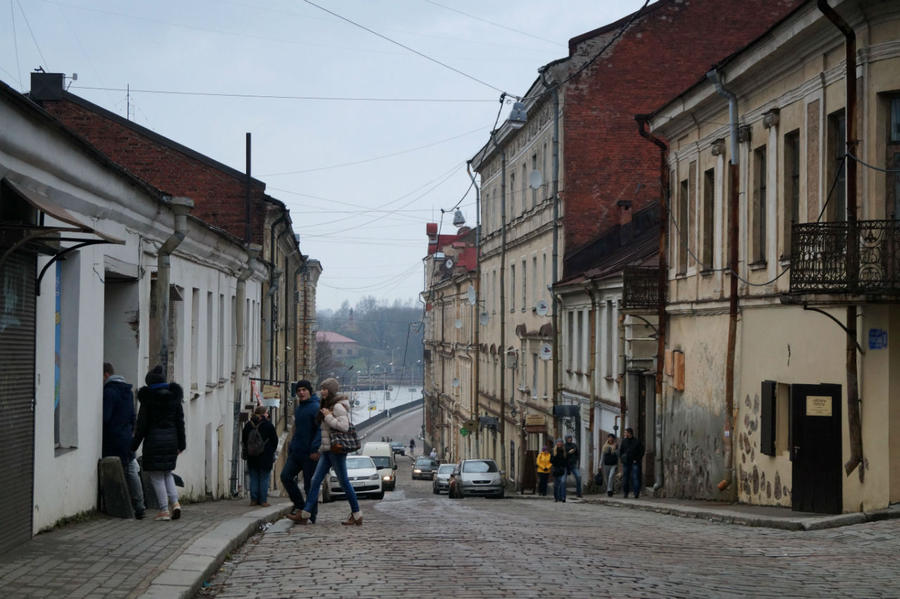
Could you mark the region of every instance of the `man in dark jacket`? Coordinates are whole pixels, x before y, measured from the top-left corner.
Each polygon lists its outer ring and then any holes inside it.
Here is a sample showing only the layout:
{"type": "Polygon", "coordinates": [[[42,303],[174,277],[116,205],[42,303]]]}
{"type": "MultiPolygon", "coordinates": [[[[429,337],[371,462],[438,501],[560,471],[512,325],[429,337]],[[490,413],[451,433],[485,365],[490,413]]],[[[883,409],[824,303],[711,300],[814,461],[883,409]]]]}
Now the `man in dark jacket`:
{"type": "MultiPolygon", "coordinates": [[[[321,435],[320,426],[316,419],[320,406],[319,397],[314,393],[311,381],[302,380],[297,383],[297,402],[294,414],[294,430],[285,464],[280,474],[280,479],[294,506],[292,513],[299,514],[305,503],[304,495],[300,490],[296,479],[298,474],[302,471],[304,486],[308,493],[311,488],[311,481],[319,458],[318,449],[321,443],[321,435]]],[[[317,502],[312,507],[310,521],[315,523],[317,515],[317,502]]]]}
{"type": "Polygon", "coordinates": [[[635,498],[639,497],[640,493],[642,476],[641,471],[641,466],[644,453],[644,447],[640,440],[634,437],[633,429],[628,426],[625,431],[623,440],[621,442],[619,452],[623,470],[623,485],[624,497],[628,497],[630,487],[635,498]]]}
{"type": "Polygon", "coordinates": [[[273,462],[278,443],[278,436],[274,426],[268,418],[268,408],[264,406],[258,406],[249,420],[245,425],[242,432],[242,443],[246,457],[248,472],[250,476],[250,505],[258,505],[268,508],[267,496],[273,462]],[[256,455],[250,455],[248,440],[253,429],[257,431],[263,443],[262,453],[256,455]]]}
{"type": "Polygon", "coordinates": [[[116,456],[121,460],[136,519],[143,519],[145,514],[143,490],[134,452],[130,450],[135,421],[134,401],[132,387],[122,376],[116,375],[112,363],[103,362],[103,424],[102,457],[116,456]]]}
{"type": "Polygon", "coordinates": [[[582,480],[580,470],[580,459],[578,447],[573,441],[572,435],[567,435],[565,444],[564,446],[567,458],[567,471],[566,476],[570,475],[574,475],[576,480],[576,496],[582,498],[582,480]]]}

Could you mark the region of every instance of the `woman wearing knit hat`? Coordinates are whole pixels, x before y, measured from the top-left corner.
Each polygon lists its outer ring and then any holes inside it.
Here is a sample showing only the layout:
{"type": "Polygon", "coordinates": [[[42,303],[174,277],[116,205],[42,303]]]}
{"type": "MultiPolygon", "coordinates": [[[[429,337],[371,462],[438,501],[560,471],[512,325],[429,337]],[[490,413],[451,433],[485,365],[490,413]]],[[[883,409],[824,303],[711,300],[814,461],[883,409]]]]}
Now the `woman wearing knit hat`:
{"type": "Polygon", "coordinates": [[[142,467],[148,474],[155,492],[160,510],[155,520],[177,520],[181,514],[181,508],[172,472],[175,468],[178,456],[186,447],[184,416],[182,405],[183,393],[182,388],[175,383],[167,383],[161,365],[156,365],[145,377],[146,386],[137,391],[140,405],[132,446],[134,452],[143,442],[142,467]]]}
{"type": "Polygon", "coordinates": [[[351,513],[348,519],[341,523],[345,525],[362,525],[362,519],[356,494],[348,476],[346,464],[346,454],[331,451],[331,432],[335,430],[345,432],[350,428],[350,404],[346,396],[338,395],[339,385],[337,379],[329,378],[322,381],[320,391],[321,405],[319,417],[321,424],[321,444],[319,448],[320,455],[303,510],[293,514],[289,514],[288,518],[300,524],[308,524],[313,507],[318,500],[320,487],[330,468],[333,468],[345,491],[351,508],[351,513]]]}

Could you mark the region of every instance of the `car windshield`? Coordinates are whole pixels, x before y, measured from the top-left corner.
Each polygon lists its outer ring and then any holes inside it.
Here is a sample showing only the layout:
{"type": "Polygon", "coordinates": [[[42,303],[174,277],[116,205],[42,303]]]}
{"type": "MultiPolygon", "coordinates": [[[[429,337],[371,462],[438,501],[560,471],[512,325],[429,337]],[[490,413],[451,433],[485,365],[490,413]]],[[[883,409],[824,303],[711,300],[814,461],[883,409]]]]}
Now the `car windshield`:
{"type": "Polygon", "coordinates": [[[431,468],[434,464],[432,460],[428,458],[418,458],[415,463],[415,466],[418,467],[431,468]]]}
{"type": "Polygon", "coordinates": [[[365,456],[348,456],[346,462],[347,469],[354,469],[373,468],[375,467],[371,457],[365,456]]]}
{"type": "Polygon", "coordinates": [[[462,471],[469,473],[476,473],[497,472],[498,470],[495,462],[486,460],[473,460],[469,461],[464,461],[462,471]]]}
{"type": "Polygon", "coordinates": [[[444,464],[439,467],[438,472],[440,474],[447,474],[451,473],[454,469],[455,466],[452,464],[444,464]]]}
{"type": "Polygon", "coordinates": [[[377,468],[391,468],[390,458],[386,456],[372,456],[371,458],[374,462],[377,468]]]}

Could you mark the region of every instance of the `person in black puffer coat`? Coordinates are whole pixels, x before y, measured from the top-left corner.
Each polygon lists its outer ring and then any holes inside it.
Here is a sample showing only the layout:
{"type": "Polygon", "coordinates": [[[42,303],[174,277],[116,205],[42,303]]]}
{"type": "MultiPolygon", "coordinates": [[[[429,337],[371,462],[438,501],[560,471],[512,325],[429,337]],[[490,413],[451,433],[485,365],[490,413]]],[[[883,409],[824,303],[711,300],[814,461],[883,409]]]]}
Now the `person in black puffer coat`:
{"type": "Polygon", "coordinates": [[[140,405],[134,437],[132,443],[132,451],[137,450],[143,442],[142,467],[150,477],[160,508],[155,520],[165,520],[178,519],[181,514],[181,508],[172,473],[176,466],[178,456],[186,447],[184,416],[182,404],[183,392],[181,387],[175,383],[166,383],[161,365],[156,365],[145,377],[146,386],[137,391],[140,405]]]}

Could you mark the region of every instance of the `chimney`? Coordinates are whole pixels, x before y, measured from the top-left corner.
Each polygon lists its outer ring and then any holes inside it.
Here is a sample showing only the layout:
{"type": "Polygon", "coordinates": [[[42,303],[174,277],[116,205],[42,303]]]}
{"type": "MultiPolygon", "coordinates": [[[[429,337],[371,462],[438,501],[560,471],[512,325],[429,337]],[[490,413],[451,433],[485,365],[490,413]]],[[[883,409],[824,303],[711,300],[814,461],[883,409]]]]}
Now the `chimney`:
{"type": "Polygon", "coordinates": [[[57,73],[31,72],[31,89],[29,95],[32,100],[38,102],[49,100],[62,100],[65,91],[64,86],[64,74],[57,73]]]}

